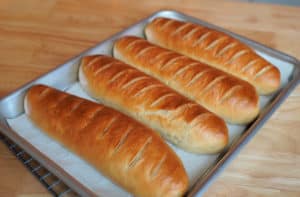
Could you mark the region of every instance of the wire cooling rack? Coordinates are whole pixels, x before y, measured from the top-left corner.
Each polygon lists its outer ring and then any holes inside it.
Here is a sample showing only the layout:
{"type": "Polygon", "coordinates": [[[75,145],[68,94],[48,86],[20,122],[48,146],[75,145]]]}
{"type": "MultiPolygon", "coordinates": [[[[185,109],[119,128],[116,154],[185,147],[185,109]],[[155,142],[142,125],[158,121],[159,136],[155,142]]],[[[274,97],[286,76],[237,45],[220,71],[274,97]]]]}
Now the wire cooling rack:
{"type": "Polygon", "coordinates": [[[69,187],[53,174],[44,167],[37,161],[31,156],[23,150],[20,147],[7,137],[0,133],[0,141],[2,141],[8,148],[23,164],[42,184],[53,196],[60,197],[74,197],[79,195],[74,192],[69,187]]]}

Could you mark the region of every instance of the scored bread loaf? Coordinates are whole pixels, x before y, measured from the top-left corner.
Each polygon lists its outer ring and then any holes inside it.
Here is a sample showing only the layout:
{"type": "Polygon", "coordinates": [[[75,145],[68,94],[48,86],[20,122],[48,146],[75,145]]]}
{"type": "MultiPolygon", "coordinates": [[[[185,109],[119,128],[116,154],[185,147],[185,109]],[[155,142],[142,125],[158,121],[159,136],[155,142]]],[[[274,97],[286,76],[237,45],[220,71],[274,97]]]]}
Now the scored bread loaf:
{"type": "Polygon", "coordinates": [[[37,85],[30,88],[26,95],[24,105],[26,113],[37,127],[72,151],[79,155],[91,164],[103,174],[128,191],[137,196],[160,196],[181,197],[188,188],[188,179],[184,168],[180,160],[168,145],[163,140],[163,139],[152,130],[129,117],[108,107],[65,93],[43,85],[37,85]]]}
{"type": "Polygon", "coordinates": [[[256,52],[240,41],[224,33],[199,25],[188,22],[179,21],[177,20],[159,17],[155,19],[146,26],[145,33],[148,40],[156,44],[176,51],[208,64],[245,80],[255,86],[259,94],[265,95],[276,91],[280,85],[280,73],[278,69],[269,62],[255,53],[256,52]]]}
{"type": "Polygon", "coordinates": [[[197,153],[215,153],[220,151],[227,145],[228,139],[228,133],[226,125],[224,121],[212,113],[208,111],[196,103],[179,94],[159,81],[128,65],[111,57],[102,55],[96,55],[83,57],[79,69],[79,79],[82,86],[91,96],[112,107],[125,113],[151,127],[172,143],[187,151],[197,153]]]}
{"type": "Polygon", "coordinates": [[[119,39],[115,42],[113,52],[115,57],[157,78],[174,89],[205,107],[223,118],[228,122],[241,124],[250,122],[256,117],[259,111],[259,98],[254,87],[248,83],[231,75],[214,68],[172,51],[157,46],[141,38],[133,36],[127,36],[119,39]]]}

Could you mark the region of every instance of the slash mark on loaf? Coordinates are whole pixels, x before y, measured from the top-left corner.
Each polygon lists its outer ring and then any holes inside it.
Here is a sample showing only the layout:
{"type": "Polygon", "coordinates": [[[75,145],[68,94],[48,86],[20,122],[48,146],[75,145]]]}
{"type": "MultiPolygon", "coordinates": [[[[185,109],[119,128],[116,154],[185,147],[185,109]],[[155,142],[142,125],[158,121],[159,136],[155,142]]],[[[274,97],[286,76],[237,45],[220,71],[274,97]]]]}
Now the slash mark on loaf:
{"type": "Polygon", "coordinates": [[[97,56],[93,58],[86,66],[86,67],[90,67],[92,65],[96,62],[104,58],[104,56],[97,56]]]}
{"type": "Polygon", "coordinates": [[[191,122],[191,127],[190,131],[192,131],[194,127],[195,127],[200,123],[204,120],[203,119],[208,117],[213,116],[213,114],[208,112],[203,112],[205,113],[201,113],[194,118],[191,122]]]}
{"type": "Polygon", "coordinates": [[[199,37],[197,41],[192,44],[192,47],[194,47],[201,44],[211,33],[212,32],[207,32],[205,33],[199,37]]]}
{"type": "Polygon", "coordinates": [[[146,42],[145,40],[139,39],[135,39],[137,40],[130,41],[130,43],[126,46],[125,50],[131,50],[136,44],[146,42]]]}
{"type": "Polygon", "coordinates": [[[183,113],[184,115],[186,111],[187,110],[195,106],[198,106],[198,104],[189,102],[185,102],[181,104],[182,105],[177,106],[173,114],[172,113],[172,117],[170,117],[170,122],[174,120],[175,119],[177,119],[180,115],[181,117],[183,113]]]}
{"type": "Polygon", "coordinates": [[[160,70],[162,70],[167,67],[173,64],[173,63],[177,63],[175,62],[181,59],[185,59],[187,57],[183,56],[176,56],[178,57],[174,57],[169,60],[163,65],[160,67],[160,70]]]}
{"type": "Polygon", "coordinates": [[[165,51],[163,52],[162,52],[158,55],[155,57],[153,57],[155,58],[151,60],[150,59],[151,63],[156,63],[154,62],[159,61],[163,60],[164,56],[171,55],[169,54],[174,54],[174,52],[170,51],[165,51]]]}
{"type": "Polygon", "coordinates": [[[163,30],[176,21],[172,20],[167,20],[167,22],[166,22],[162,25],[160,29],[163,30]]]}
{"type": "Polygon", "coordinates": [[[239,51],[232,56],[232,58],[225,64],[231,64],[232,63],[239,58],[246,54],[250,52],[248,49],[243,50],[239,51]]]}
{"type": "Polygon", "coordinates": [[[128,72],[129,71],[134,69],[129,68],[125,68],[127,69],[124,69],[115,74],[108,82],[110,84],[117,80],[117,79],[128,72]]]}
{"type": "Polygon", "coordinates": [[[259,61],[259,59],[255,59],[250,61],[241,69],[241,73],[243,73],[247,71],[249,69],[259,61]]]}
{"type": "Polygon", "coordinates": [[[222,75],[224,76],[220,76],[211,81],[201,92],[200,95],[204,95],[206,93],[211,89],[219,82],[225,79],[226,78],[228,77],[226,76],[222,75]]]}
{"type": "Polygon", "coordinates": [[[234,93],[242,88],[242,86],[240,85],[236,85],[232,87],[224,93],[222,97],[219,99],[219,103],[221,104],[231,97],[234,93]]]}
{"type": "Polygon", "coordinates": [[[221,56],[227,51],[236,46],[238,44],[235,42],[231,43],[230,43],[227,45],[216,54],[216,57],[220,57],[221,56]]]}
{"type": "Polygon", "coordinates": [[[267,72],[271,69],[272,69],[273,66],[272,65],[268,65],[264,67],[259,71],[258,71],[254,77],[254,79],[256,79],[261,76],[267,72]]]}
{"type": "Polygon", "coordinates": [[[41,99],[46,96],[51,92],[51,89],[47,87],[48,88],[46,88],[43,90],[42,91],[39,95],[40,100],[41,99]]]}
{"type": "Polygon", "coordinates": [[[136,83],[143,80],[148,80],[151,78],[147,76],[139,76],[130,80],[121,87],[122,89],[126,89],[136,83]]]}
{"type": "Polygon", "coordinates": [[[185,71],[194,66],[199,65],[199,63],[197,62],[193,62],[191,63],[186,65],[176,71],[172,78],[173,79],[174,79],[179,75],[183,74],[185,71]]]}
{"type": "Polygon", "coordinates": [[[177,96],[177,94],[173,93],[168,93],[160,97],[151,103],[150,107],[154,107],[155,106],[166,99],[166,98],[171,97],[177,96]]]}
{"type": "Polygon", "coordinates": [[[191,86],[192,85],[197,81],[203,76],[207,73],[213,70],[209,68],[206,69],[200,72],[193,76],[193,77],[187,85],[187,87],[191,86]]]}
{"type": "Polygon", "coordinates": [[[185,34],[182,38],[182,40],[186,40],[192,38],[192,37],[198,30],[203,29],[198,26],[197,26],[195,27],[185,34]]]}
{"type": "Polygon", "coordinates": [[[175,31],[171,33],[171,36],[174,36],[179,33],[186,28],[194,24],[190,23],[184,23],[179,27],[175,30],[175,31]]]}
{"type": "Polygon", "coordinates": [[[145,87],[140,90],[135,94],[134,93],[134,97],[138,97],[139,96],[147,91],[148,91],[155,88],[159,88],[166,87],[164,85],[160,84],[153,84],[151,85],[150,85],[146,87],[145,87]]]}
{"type": "Polygon", "coordinates": [[[114,115],[113,118],[111,118],[110,122],[109,122],[100,134],[97,139],[99,140],[103,138],[110,130],[112,127],[114,123],[117,123],[115,122],[119,119],[119,115],[114,115]]]}
{"type": "Polygon", "coordinates": [[[150,174],[150,180],[153,180],[158,174],[161,168],[167,157],[167,154],[164,154],[161,158],[158,163],[153,169],[150,174]]]}
{"type": "Polygon", "coordinates": [[[156,46],[147,46],[147,47],[141,50],[136,54],[136,58],[138,58],[142,56],[148,52],[150,50],[156,48],[156,46]]]}
{"type": "Polygon", "coordinates": [[[130,132],[135,128],[131,126],[132,127],[128,127],[125,131],[123,135],[122,135],[120,140],[114,150],[113,154],[116,154],[121,148],[125,143],[128,137],[130,132]]]}
{"type": "Polygon", "coordinates": [[[47,110],[51,110],[55,108],[63,101],[67,98],[70,97],[66,94],[62,94],[61,96],[60,94],[58,98],[56,98],[55,104],[49,107],[51,107],[52,108],[47,110]]]}
{"type": "Polygon", "coordinates": [[[146,148],[152,141],[152,135],[150,138],[149,136],[144,144],[137,153],[134,157],[130,162],[128,166],[128,169],[130,169],[134,167],[142,158],[144,152],[146,148]]]}
{"type": "Polygon", "coordinates": [[[87,119],[87,120],[82,128],[78,129],[82,131],[83,130],[88,127],[92,122],[93,124],[94,119],[99,115],[104,108],[104,106],[100,106],[102,107],[97,107],[97,109],[90,115],[89,116],[87,119]]]}
{"type": "Polygon", "coordinates": [[[117,62],[112,61],[112,62],[107,63],[98,68],[94,73],[94,76],[96,76],[102,72],[107,69],[111,66],[117,62]]]}
{"type": "Polygon", "coordinates": [[[218,45],[216,44],[218,44],[222,41],[226,39],[225,35],[224,37],[219,38],[210,43],[204,50],[208,50],[212,49],[218,45]]]}
{"type": "Polygon", "coordinates": [[[73,105],[71,109],[66,115],[66,116],[70,116],[75,110],[79,109],[84,102],[83,100],[78,101],[77,99],[78,102],[74,105],[73,105]]]}

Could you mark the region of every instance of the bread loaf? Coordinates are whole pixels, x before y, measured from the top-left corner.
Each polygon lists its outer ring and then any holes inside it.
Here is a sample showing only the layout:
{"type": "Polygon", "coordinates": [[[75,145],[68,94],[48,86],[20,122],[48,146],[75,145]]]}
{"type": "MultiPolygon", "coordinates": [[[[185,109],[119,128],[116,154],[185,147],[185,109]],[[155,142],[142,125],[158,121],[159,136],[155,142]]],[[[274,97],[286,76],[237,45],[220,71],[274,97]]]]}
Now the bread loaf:
{"type": "Polygon", "coordinates": [[[145,33],[148,40],[156,44],[176,51],[213,66],[247,81],[257,88],[258,93],[264,95],[269,94],[277,90],[280,85],[280,73],[278,69],[270,63],[255,53],[255,51],[238,40],[224,33],[202,26],[187,22],[179,21],[173,19],[163,18],[157,18],[148,24],[145,30],[145,33]]]}
{"type": "Polygon", "coordinates": [[[227,121],[231,123],[241,124],[250,122],[256,117],[259,111],[259,98],[254,87],[245,81],[239,79],[231,75],[214,68],[172,51],[160,47],[150,43],[142,38],[131,36],[127,36],[121,38],[115,42],[114,49],[114,56],[119,59],[143,71],[152,76],[157,78],[182,94],[194,100],[211,111],[225,119],[227,121]]]}
{"type": "Polygon", "coordinates": [[[116,109],[125,113],[151,127],[172,143],[182,148],[187,151],[197,153],[215,153],[220,151],[227,145],[228,139],[228,133],[226,125],[223,120],[194,102],[184,97],[157,80],[126,64],[111,57],[100,55],[83,57],[80,65],[79,74],[79,79],[82,86],[91,96],[116,109]]]}
{"type": "Polygon", "coordinates": [[[25,99],[25,112],[37,127],[72,151],[79,155],[95,167],[104,175],[136,196],[162,197],[169,196],[179,197],[183,195],[188,186],[188,179],[184,168],[181,162],[177,156],[153,130],[118,112],[110,108],[54,89],[43,85],[32,86],[28,92],[25,99]]]}

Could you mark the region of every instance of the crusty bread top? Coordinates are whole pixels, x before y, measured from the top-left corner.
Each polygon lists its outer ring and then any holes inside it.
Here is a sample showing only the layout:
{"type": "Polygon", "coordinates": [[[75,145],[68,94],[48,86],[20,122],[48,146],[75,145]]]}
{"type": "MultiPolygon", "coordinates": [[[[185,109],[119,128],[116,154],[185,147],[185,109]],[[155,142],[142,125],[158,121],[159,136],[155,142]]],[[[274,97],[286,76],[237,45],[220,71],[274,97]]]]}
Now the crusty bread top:
{"type": "Polygon", "coordinates": [[[123,114],[110,108],[54,89],[43,85],[37,85],[30,88],[25,99],[25,107],[26,113],[36,125],[49,135],[60,142],[68,148],[76,153],[93,165],[103,173],[130,192],[138,196],[181,196],[186,190],[188,186],[188,177],[180,160],[175,154],[154,131],[123,114]]]}
{"type": "Polygon", "coordinates": [[[215,153],[220,151],[227,145],[228,139],[228,132],[225,122],[220,118],[199,105],[176,92],[156,79],[112,57],[101,55],[96,55],[92,56],[87,56],[82,58],[80,69],[80,81],[84,87],[93,97],[101,100],[107,104],[137,119],[153,128],[171,142],[188,151],[198,153],[215,153]]]}
{"type": "Polygon", "coordinates": [[[158,17],[148,24],[145,30],[145,32],[147,39],[159,45],[176,51],[216,67],[239,77],[249,82],[255,86],[260,94],[268,94],[277,90],[280,85],[280,73],[278,69],[269,62],[257,54],[249,47],[238,40],[224,33],[196,24],[165,18],[158,17]]]}
{"type": "Polygon", "coordinates": [[[114,56],[127,63],[130,64],[152,76],[157,78],[182,94],[196,101],[211,111],[222,117],[228,122],[242,124],[252,121],[257,115],[259,111],[259,97],[254,87],[246,81],[239,79],[234,76],[175,52],[155,45],[141,38],[134,36],[126,36],[116,40],[114,47],[114,56]]]}

